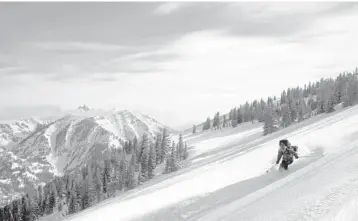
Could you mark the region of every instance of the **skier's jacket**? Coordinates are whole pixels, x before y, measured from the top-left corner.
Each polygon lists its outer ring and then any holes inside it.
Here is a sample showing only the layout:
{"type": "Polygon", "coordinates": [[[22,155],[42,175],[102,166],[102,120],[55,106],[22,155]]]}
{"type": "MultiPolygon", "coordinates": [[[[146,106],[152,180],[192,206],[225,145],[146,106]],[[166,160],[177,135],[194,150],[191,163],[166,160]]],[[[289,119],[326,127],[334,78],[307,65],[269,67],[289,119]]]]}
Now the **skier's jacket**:
{"type": "Polygon", "coordinates": [[[297,154],[294,150],[293,147],[289,147],[285,146],[284,147],[280,147],[278,151],[277,162],[276,160],[277,164],[280,160],[282,156],[283,160],[284,161],[293,161],[293,157],[294,155],[297,160],[298,156],[297,154]]]}

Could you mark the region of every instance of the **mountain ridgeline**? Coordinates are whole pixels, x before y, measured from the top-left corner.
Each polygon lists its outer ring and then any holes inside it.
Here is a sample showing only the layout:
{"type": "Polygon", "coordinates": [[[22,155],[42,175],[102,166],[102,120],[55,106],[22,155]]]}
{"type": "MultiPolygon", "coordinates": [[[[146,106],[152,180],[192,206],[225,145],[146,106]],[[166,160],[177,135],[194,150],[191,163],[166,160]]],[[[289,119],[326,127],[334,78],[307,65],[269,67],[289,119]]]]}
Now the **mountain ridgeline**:
{"type": "Polygon", "coordinates": [[[7,206],[0,209],[0,220],[12,220],[11,217],[19,216],[24,220],[33,220],[41,216],[60,211],[66,214],[77,212],[119,193],[133,188],[161,173],[167,173],[178,170],[181,166],[183,160],[188,157],[187,146],[180,135],[178,140],[174,141],[172,130],[145,115],[133,113],[129,111],[96,111],[86,108],[82,108],[55,121],[37,126],[28,132],[26,136],[6,148],[2,146],[0,153],[2,167],[0,171],[0,189],[2,204],[7,206]]]}
{"type": "Polygon", "coordinates": [[[199,125],[194,125],[191,130],[193,134],[201,131],[214,130],[220,129],[226,127],[235,127],[241,123],[250,122],[261,122],[264,124],[263,129],[263,134],[266,135],[272,133],[288,126],[294,123],[298,123],[314,115],[334,112],[337,107],[345,108],[354,105],[358,103],[358,68],[352,73],[342,73],[334,79],[330,78],[324,78],[314,83],[310,82],[303,87],[290,88],[283,90],[279,99],[275,97],[268,97],[266,101],[262,99],[246,103],[230,110],[228,114],[221,115],[218,111],[212,119],[208,116],[205,122],[199,125]]]}

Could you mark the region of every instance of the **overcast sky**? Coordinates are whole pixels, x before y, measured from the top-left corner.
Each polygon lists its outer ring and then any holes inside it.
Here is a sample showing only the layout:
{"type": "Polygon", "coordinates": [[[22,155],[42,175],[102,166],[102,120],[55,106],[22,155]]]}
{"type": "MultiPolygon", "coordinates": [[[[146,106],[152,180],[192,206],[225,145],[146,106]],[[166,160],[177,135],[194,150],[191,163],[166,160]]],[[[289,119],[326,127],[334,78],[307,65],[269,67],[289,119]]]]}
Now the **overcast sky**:
{"type": "Polygon", "coordinates": [[[335,76],[344,71],[352,71],[358,64],[358,5],[352,3],[188,3],[0,3],[0,109],[1,119],[21,117],[37,114],[42,115],[58,113],[62,109],[72,109],[84,104],[92,108],[125,108],[143,111],[164,123],[175,128],[204,121],[207,116],[212,116],[216,111],[225,112],[234,106],[249,100],[279,93],[283,89],[323,77],[335,76]]]}

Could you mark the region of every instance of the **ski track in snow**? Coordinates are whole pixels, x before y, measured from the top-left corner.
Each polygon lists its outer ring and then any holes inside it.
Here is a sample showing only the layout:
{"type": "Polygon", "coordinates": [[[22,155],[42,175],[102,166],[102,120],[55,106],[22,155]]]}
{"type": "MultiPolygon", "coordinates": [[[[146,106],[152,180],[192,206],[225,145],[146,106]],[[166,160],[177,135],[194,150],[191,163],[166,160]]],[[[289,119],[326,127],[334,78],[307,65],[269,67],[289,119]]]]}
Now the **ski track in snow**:
{"type": "Polygon", "coordinates": [[[114,199],[99,204],[82,212],[66,218],[75,221],[88,221],[101,220],[106,213],[106,221],[129,220],[225,220],[261,221],[282,220],[287,221],[310,220],[353,220],[358,217],[357,213],[358,187],[358,127],[358,107],[353,107],[317,121],[290,132],[274,134],[241,144],[236,148],[225,150],[225,147],[239,143],[248,136],[257,133],[256,129],[219,138],[212,138],[200,140],[200,135],[195,135],[198,139],[193,151],[197,153],[204,153],[223,148],[225,154],[220,158],[215,158],[220,152],[202,159],[194,159],[191,163],[200,165],[191,170],[177,174],[170,179],[164,179],[155,183],[155,179],[114,199]],[[288,138],[294,144],[299,146],[299,155],[311,155],[313,158],[303,158],[291,165],[289,171],[279,172],[274,170],[266,173],[277,153],[277,141],[282,138],[288,138]],[[209,159],[213,161],[208,161],[206,165],[198,164],[209,159]],[[246,188],[240,189],[245,181],[247,183],[246,188]],[[233,199],[234,194],[242,195],[233,199]],[[250,187],[250,181],[255,188],[250,187]],[[314,155],[318,151],[321,155],[314,155]]]}

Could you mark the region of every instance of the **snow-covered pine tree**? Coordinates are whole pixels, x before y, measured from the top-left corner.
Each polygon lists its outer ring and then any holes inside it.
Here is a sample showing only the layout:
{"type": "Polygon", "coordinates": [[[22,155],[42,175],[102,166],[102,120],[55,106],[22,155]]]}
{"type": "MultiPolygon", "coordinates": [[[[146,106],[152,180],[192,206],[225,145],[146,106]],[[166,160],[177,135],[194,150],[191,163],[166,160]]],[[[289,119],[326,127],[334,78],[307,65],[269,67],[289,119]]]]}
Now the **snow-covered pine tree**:
{"type": "Polygon", "coordinates": [[[177,151],[175,142],[173,141],[172,143],[170,157],[170,172],[172,172],[176,171],[180,168],[179,159],[177,157],[177,151]]]}
{"type": "Polygon", "coordinates": [[[193,125],[192,133],[195,134],[196,132],[196,125],[193,125]]]}
{"type": "Polygon", "coordinates": [[[165,165],[163,173],[166,174],[166,173],[170,173],[171,171],[171,158],[170,157],[166,157],[165,160],[165,165]]]}
{"type": "Polygon", "coordinates": [[[184,144],[183,140],[182,133],[179,134],[178,146],[177,150],[178,154],[178,160],[182,160],[183,159],[184,151],[184,144]]]}
{"type": "Polygon", "coordinates": [[[211,127],[211,120],[209,116],[204,123],[203,126],[202,130],[204,131],[210,129],[211,127]]]}
{"type": "Polygon", "coordinates": [[[183,160],[186,160],[188,157],[189,156],[188,151],[187,143],[185,143],[183,156],[183,160]]]}
{"type": "Polygon", "coordinates": [[[162,151],[162,154],[161,155],[162,159],[161,163],[164,162],[164,161],[168,154],[168,152],[170,145],[170,141],[169,134],[166,128],[163,129],[162,143],[161,147],[162,151]]]}
{"type": "Polygon", "coordinates": [[[240,104],[240,107],[237,111],[237,116],[236,114],[237,120],[237,124],[240,124],[244,122],[243,110],[240,104]]]}
{"type": "Polygon", "coordinates": [[[107,199],[108,197],[108,188],[110,181],[110,171],[109,164],[108,160],[105,160],[104,162],[104,166],[102,174],[102,191],[104,199],[107,199]]]}
{"type": "Polygon", "coordinates": [[[99,166],[100,165],[95,164],[95,172],[94,181],[96,193],[97,197],[96,195],[97,202],[100,202],[102,199],[101,194],[102,196],[103,186],[102,188],[103,183],[101,182],[103,182],[102,178],[103,180],[101,169],[99,166]]]}
{"type": "Polygon", "coordinates": [[[283,104],[282,107],[281,111],[282,117],[281,125],[282,127],[286,127],[290,125],[291,123],[291,119],[289,109],[287,105],[288,104],[283,104]]]}
{"type": "Polygon", "coordinates": [[[148,137],[147,133],[143,133],[142,139],[140,147],[139,155],[137,157],[139,158],[137,159],[139,163],[140,161],[141,160],[144,149],[146,149],[149,143],[148,137]]]}
{"type": "Polygon", "coordinates": [[[11,210],[10,206],[11,204],[7,205],[6,205],[3,210],[4,221],[10,221],[12,218],[11,210]]]}
{"type": "Polygon", "coordinates": [[[236,127],[237,123],[238,125],[237,119],[238,121],[237,117],[238,119],[237,115],[237,111],[236,106],[232,111],[232,118],[231,123],[232,127],[236,127]]]}
{"type": "Polygon", "coordinates": [[[31,200],[32,218],[33,216],[32,220],[34,220],[38,219],[38,218],[40,214],[40,213],[38,196],[37,189],[36,192],[30,200],[31,200]]]}
{"type": "Polygon", "coordinates": [[[220,114],[221,113],[217,112],[214,117],[213,122],[213,127],[215,130],[218,129],[220,121],[220,114]]]}
{"type": "Polygon", "coordinates": [[[4,210],[1,206],[0,209],[0,220],[6,221],[8,220],[5,220],[4,211],[4,210]]]}
{"type": "Polygon", "coordinates": [[[276,111],[275,111],[270,107],[266,107],[265,111],[264,126],[264,135],[266,135],[274,132],[278,130],[278,121],[276,111]]]}
{"type": "Polygon", "coordinates": [[[156,151],[155,146],[151,144],[150,147],[150,151],[148,165],[148,178],[151,179],[155,176],[156,160],[156,151]]]}
{"type": "Polygon", "coordinates": [[[162,138],[161,134],[157,134],[155,142],[156,158],[156,164],[159,164],[164,161],[161,159],[163,158],[162,153],[163,155],[162,146],[162,138]]]}
{"type": "Polygon", "coordinates": [[[135,154],[133,153],[128,166],[127,175],[127,183],[126,185],[128,189],[132,189],[136,187],[136,179],[135,175],[136,159],[135,154]]]}
{"type": "Polygon", "coordinates": [[[13,200],[11,204],[11,208],[10,213],[12,217],[13,218],[8,220],[20,220],[22,216],[21,203],[21,201],[19,200],[13,200]]]}
{"type": "Polygon", "coordinates": [[[37,196],[38,210],[38,214],[39,216],[43,216],[44,212],[44,210],[42,206],[43,204],[43,189],[42,185],[39,185],[37,189],[37,196]]]}
{"type": "Polygon", "coordinates": [[[140,159],[141,169],[139,177],[139,182],[141,183],[145,182],[148,178],[148,169],[149,151],[149,140],[147,139],[143,139],[141,149],[141,154],[140,159]]]}
{"type": "Polygon", "coordinates": [[[227,119],[226,115],[223,115],[223,128],[227,127],[227,119]]]}
{"type": "Polygon", "coordinates": [[[72,214],[77,212],[76,209],[76,193],[73,191],[71,191],[69,203],[69,209],[68,207],[69,213],[70,214],[72,214]]]}
{"type": "Polygon", "coordinates": [[[28,195],[26,195],[21,198],[21,221],[31,221],[32,219],[31,208],[29,202],[28,195]]]}
{"type": "Polygon", "coordinates": [[[89,162],[87,165],[87,176],[86,180],[88,188],[88,208],[96,202],[96,191],[93,176],[94,174],[92,168],[92,162],[89,162]]]}
{"type": "Polygon", "coordinates": [[[82,205],[82,200],[81,189],[77,181],[75,183],[74,192],[76,197],[75,208],[76,206],[76,211],[81,211],[83,206],[82,205]]]}

